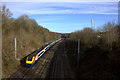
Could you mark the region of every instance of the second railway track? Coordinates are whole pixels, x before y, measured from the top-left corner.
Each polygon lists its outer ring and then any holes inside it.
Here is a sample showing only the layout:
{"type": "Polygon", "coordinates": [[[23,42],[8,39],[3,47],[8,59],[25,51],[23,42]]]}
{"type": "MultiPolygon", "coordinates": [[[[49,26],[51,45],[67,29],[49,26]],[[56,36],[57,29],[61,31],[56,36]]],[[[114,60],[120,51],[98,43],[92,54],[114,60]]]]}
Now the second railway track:
{"type": "Polygon", "coordinates": [[[35,79],[39,78],[39,80],[41,79],[58,78],[62,78],[60,79],[67,78],[72,78],[72,79],[74,78],[72,72],[72,71],[69,64],[65,49],[65,40],[63,40],[57,43],[52,47],[36,62],[34,66],[29,68],[23,67],[21,67],[15,74],[14,72],[14,77],[12,78],[18,78],[27,79],[31,78],[29,79],[34,79],[35,77],[35,79]]]}

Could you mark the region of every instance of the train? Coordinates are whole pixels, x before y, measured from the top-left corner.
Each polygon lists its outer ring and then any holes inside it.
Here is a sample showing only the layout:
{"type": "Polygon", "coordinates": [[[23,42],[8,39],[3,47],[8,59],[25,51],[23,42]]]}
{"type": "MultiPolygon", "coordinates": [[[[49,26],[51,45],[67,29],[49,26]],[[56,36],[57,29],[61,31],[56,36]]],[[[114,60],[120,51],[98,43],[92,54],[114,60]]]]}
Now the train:
{"type": "Polygon", "coordinates": [[[39,60],[42,55],[51,47],[56,43],[60,41],[62,39],[57,39],[59,40],[56,40],[52,42],[40,49],[36,50],[26,58],[26,67],[33,67],[36,61],[39,60]]]}

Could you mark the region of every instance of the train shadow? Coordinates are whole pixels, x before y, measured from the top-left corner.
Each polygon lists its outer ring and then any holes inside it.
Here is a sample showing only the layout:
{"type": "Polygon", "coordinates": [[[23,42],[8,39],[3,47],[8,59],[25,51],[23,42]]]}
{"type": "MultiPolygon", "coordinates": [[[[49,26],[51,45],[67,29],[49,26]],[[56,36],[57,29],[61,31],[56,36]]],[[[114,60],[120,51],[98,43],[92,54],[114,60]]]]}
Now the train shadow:
{"type": "Polygon", "coordinates": [[[27,56],[25,57],[24,58],[20,60],[20,65],[24,67],[26,67],[26,62],[25,64],[27,56]]]}

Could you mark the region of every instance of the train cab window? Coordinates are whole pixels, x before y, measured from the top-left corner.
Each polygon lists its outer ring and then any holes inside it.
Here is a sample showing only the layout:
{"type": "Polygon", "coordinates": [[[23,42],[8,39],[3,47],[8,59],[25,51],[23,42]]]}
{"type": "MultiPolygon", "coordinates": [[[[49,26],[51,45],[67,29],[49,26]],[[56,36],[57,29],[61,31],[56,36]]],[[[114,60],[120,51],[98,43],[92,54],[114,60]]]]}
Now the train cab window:
{"type": "Polygon", "coordinates": [[[32,61],[33,56],[28,56],[28,61],[32,61]]]}

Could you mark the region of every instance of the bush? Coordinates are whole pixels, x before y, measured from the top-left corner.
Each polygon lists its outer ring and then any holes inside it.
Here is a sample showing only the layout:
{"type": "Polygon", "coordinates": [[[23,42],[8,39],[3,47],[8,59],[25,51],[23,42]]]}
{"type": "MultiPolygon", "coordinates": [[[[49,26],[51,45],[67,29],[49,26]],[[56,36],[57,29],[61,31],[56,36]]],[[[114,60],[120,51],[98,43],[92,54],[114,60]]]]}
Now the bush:
{"type": "Polygon", "coordinates": [[[81,43],[85,45],[87,47],[91,47],[98,44],[98,39],[95,32],[90,28],[85,28],[84,30],[78,31],[71,33],[70,38],[71,40],[75,40],[76,41],[80,39],[81,43]]]}

